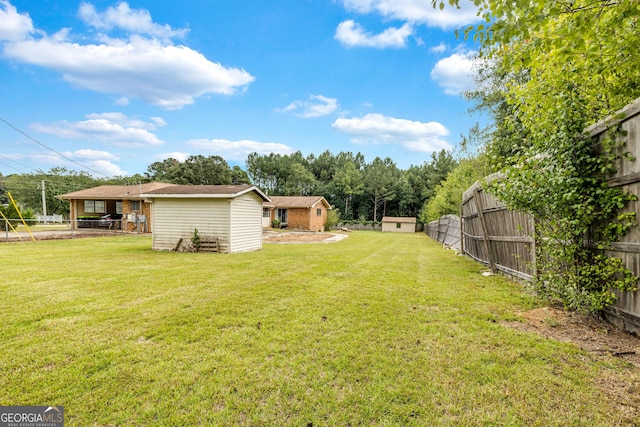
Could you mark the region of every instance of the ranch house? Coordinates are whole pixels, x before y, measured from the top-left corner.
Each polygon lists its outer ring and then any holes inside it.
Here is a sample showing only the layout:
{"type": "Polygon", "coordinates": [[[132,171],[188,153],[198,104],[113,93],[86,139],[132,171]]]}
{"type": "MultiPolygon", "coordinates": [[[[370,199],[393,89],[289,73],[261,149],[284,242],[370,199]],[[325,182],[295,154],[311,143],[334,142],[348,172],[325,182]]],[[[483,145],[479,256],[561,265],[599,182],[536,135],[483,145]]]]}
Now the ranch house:
{"type": "Polygon", "coordinates": [[[325,227],[327,219],[327,215],[331,207],[327,201],[323,196],[270,196],[271,201],[263,205],[263,227],[272,227],[272,220],[278,220],[280,223],[279,227],[299,230],[314,231],[325,231],[325,227]]]}

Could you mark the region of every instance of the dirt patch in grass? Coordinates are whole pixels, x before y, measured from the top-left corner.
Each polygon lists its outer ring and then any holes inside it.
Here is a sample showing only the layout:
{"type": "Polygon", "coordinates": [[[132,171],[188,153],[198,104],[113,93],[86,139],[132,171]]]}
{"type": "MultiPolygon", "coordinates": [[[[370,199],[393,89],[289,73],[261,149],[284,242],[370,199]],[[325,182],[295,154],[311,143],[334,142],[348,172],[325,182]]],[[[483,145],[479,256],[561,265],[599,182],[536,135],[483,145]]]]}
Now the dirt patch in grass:
{"type": "Polygon", "coordinates": [[[274,243],[306,243],[323,242],[335,238],[336,234],[326,233],[300,232],[290,232],[286,233],[279,233],[268,235],[264,237],[265,242],[274,243]]]}
{"type": "MultiPolygon", "coordinates": [[[[551,307],[545,307],[518,313],[523,321],[503,322],[506,326],[523,331],[536,333],[546,338],[572,343],[588,353],[593,359],[605,362],[609,361],[613,358],[622,361],[623,366],[604,370],[598,381],[599,388],[604,392],[610,401],[615,403],[620,412],[621,419],[632,420],[640,420],[640,337],[622,331],[604,320],[551,307]]],[[[612,366],[619,365],[615,362],[612,366]]],[[[640,425],[634,423],[630,425],[640,425]]]]}
{"type": "Polygon", "coordinates": [[[544,307],[525,312],[517,313],[523,321],[506,323],[509,327],[528,332],[535,332],[542,336],[564,342],[570,342],[590,353],[618,357],[640,368],[640,337],[621,331],[611,324],[603,320],[551,307],[544,307]]]}
{"type": "Polygon", "coordinates": [[[0,242],[16,242],[20,241],[27,242],[31,242],[31,235],[38,241],[45,240],[56,240],[71,239],[89,237],[98,237],[120,235],[128,234],[119,230],[97,229],[88,229],[84,230],[60,230],[38,231],[33,231],[30,236],[29,232],[19,231],[20,238],[15,233],[11,232],[6,237],[4,232],[0,238],[0,242]]]}

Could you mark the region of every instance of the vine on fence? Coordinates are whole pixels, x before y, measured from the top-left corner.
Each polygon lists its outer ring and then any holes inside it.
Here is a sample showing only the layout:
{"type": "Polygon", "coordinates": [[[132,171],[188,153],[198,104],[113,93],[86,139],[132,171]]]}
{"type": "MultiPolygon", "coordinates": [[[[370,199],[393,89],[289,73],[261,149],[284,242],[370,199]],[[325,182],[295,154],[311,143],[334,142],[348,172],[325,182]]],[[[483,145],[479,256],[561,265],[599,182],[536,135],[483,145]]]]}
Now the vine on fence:
{"type": "MultiPolygon", "coordinates": [[[[507,178],[493,182],[492,191],[511,208],[531,213],[536,220],[536,261],[537,275],[533,285],[537,294],[550,300],[560,302],[567,308],[590,312],[595,312],[613,303],[616,298],[614,290],[637,290],[637,279],[624,265],[621,259],[607,257],[605,251],[612,242],[616,242],[636,223],[634,212],[619,212],[635,197],[607,184],[606,178],[615,172],[616,153],[623,143],[624,134],[619,128],[609,132],[599,147],[594,147],[591,137],[583,132],[584,123],[568,114],[557,119],[556,130],[543,141],[539,141],[513,166],[506,171],[507,178]]],[[[568,112],[577,110],[570,100],[565,100],[568,112]]]]}

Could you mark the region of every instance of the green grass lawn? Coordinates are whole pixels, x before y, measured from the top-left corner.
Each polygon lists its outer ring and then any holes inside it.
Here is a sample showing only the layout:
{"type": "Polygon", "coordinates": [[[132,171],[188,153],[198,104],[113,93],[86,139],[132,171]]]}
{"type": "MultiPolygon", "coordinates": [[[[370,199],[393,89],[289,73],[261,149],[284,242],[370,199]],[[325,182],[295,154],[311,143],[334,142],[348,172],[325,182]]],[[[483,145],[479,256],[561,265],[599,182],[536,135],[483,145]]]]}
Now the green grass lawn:
{"type": "Polygon", "coordinates": [[[153,252],[149,237],[125,236],[30,243],[1,243],[0,323],[2,330],[0,361],[0,405],[64,405],[67,426],[425,426],[452,425],[469,426],[634,425],[629,412],[622,413],[598,385],[602,375],[638,375],[635,369],[615,359],[597,360],[573,346],[500,325],[534,304],[518,285],[499,277],[482,277],[482,267],[441,247],[422,234],[354,232],[345,240],[332,244],[284,245],[265,244],[262,251],[227,255],[216,254],[153,252]]]}

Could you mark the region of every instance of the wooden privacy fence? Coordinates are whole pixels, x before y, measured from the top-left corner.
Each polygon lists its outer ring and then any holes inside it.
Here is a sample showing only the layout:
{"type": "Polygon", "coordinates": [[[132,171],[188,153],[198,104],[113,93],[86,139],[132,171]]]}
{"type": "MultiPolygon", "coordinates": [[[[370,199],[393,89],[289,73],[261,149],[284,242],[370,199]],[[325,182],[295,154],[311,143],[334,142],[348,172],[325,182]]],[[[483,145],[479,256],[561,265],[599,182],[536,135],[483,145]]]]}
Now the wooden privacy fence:
{"type": "MultiPolygon", "coordinates": [[[[587,129],[597,145],[606,137],[608,130],[620,128],[627,136],[619,136],[626,143],[618,149],[615,167],[618,172],[608,180],[609,186],[622,187],[626,192],[640,197],[640,97],[611,117],[596,124],[587,129]],[[626,156],[625,152],[631,154],[626,156]]],[[[616,302],[605,310],[605,314],[612,322],[625,329],[635,332],[640,334],[640,291],[632,292],[616,292],[618,298],[616,302]]],[[[640,276],[640,227],[636,226],[632,229],[618,242],[613,244],[613,250],[607,252],[609,256],[621,258],[625,264],[636,276],[640,276]]],[[[640,221],[640,202],[636,201],[630,203],[626,210],[636,212],[637,220],[640,221]]]]}
{"type": "MultiPolygon", "coordinates": [[[[505,205],[490,194],[484,192],[481,183],[477,182],[463,194],[461,209],[462,227],[462,244],[463,252],[475,260],[490,267],[493,272],[499,271],[519,279],[532,280],[535,271],[534,222],[532,216],[507,209],[505,205]]],[[[489,184],[497,176],[492,176],[486,179],[489,184]]]]}
{"type": "Polygon", "coordinates": [[[445,246],[453,248],[457,250],[461,250],[460,229],[460,217],[453,215],[446,215],[436,220],[428,223],[426,232],[433,239],[444,244],[445,246]]]}
{"type": "MultiPolygon", "coordinates": [[[[481,183],[477,182],[463,194],[461,209],[461,240],[462,252],[477,261],[489,267],[495,272],[499,271],[519,279],[530,281],[535,277],[535,223],[530,215],[507,209],[504,204],[483,190],[481,183]]],[[[608,181],[610,186],[622,187],[625,191],[640,198],[640,98],[611,117],[594,125],[587,129],[597,147],[611,129],[620,129],[624,132],[619,136],[624,142],[617,152],[616,168],[617,172],[608,181]]],[[[618,297],[613,305],[605,309],[603,314],[613,323],[628,331],[640,333],[640,290],[635,292],[615,291],[618,297]]],[[[640,276],[640,226],[636,226],[606,253],[610,256],[620,258],[624,263],[636,276],[640,276]]],[[[625,209],[635,212],[640,223],[640,201],[634,201],[625,209]]],[[[498,176],[492,176],[485,179],[489,183],[498,176]]],[[[433,237],[430,228],[429,235],[433,237]]]]}

